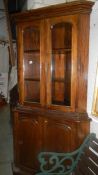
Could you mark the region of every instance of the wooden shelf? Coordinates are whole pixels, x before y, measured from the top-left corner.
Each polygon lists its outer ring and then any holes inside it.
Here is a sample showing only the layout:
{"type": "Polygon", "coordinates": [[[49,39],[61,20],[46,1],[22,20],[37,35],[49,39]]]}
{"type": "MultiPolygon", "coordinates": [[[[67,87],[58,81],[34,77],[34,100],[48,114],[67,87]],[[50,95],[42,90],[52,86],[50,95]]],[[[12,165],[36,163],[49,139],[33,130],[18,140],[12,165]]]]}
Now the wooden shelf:
{"type": "Polygon", "coordinates": [[[56,105],[61,105],[62,107],[62,105],[66,106],[70,106],[70,102],[68,101],[57,101],[53,100],[52,103],[56,105]]]}
{"type": "Polygon", "coordinates": [[[53,77],[52,82],[61,82],[65,83],[65,79],[64,78],[60,79],[62,78],[58,79],[60,78],[54,78],[53,77]]]}
{"type": "Polygon", "coordinates": [[[27,98],[25,98],[25,103],[26,101],[29,102],[36,103],[40,103],[40,99],[27,98]]]}
{"type": "Polygon", "coordinates": [[[52,53],[56,54],[54,53],[56,53],[60,54],[68,52],[71,52],[71,48],[54,48],[56,49],[52,49],[52,53]]]}
{"type": "Polygon", "coordinates": [[[40,52],[39,48],[38,50],[24,50],[24,53],[39,53],[40,52]]]}
{"type": "Polygon", "coordinates": [[[40,81],[40,79],[38,78],[24,78],[25,81],[40,81]]]}

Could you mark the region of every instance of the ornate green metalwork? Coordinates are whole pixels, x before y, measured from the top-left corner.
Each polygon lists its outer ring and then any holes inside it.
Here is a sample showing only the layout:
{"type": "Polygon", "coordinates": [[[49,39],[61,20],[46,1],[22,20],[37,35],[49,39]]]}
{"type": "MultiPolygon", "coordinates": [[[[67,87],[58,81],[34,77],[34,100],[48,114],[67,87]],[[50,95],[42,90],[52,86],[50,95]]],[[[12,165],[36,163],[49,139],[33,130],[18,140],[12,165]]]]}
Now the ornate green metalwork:
{"type": "Polygon", "coordinates": [[[42,171],[36,174],[37,175],[70,175],[74,170],[77,164],[80,159],[80,157],[84,152],[84,148],[88,147],[90,142],[94,137],[95,139],[95,134],[92,133],[88,135],[81,146],[76,150],[72,152],[68,153],[64,153],[48,152],[42,152],[38,155],[38,159],[40,163],[40,171],[42,171]]]}

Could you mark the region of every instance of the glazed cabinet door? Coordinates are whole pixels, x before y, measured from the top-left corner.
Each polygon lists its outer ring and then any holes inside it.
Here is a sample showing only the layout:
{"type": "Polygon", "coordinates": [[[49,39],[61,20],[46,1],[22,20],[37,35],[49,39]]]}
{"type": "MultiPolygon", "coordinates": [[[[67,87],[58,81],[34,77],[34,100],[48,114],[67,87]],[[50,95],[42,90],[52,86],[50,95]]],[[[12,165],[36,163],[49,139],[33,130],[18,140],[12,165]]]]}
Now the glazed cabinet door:
{"type": "Polygon", "coordinates": [[[28,22],[24,24],[19,24],[17,28],[18,36],[18,58],[19,56],[18,66],[19,74],[18,72],[19,82],[19,94],[20,104],[29,104],[29,106],[33,104],[34,105],[38,105],[39,107],[41,103],[43,105],[45,96],[44,94],[45,92],[44,87],[44,78],[44,56],[42,55],[43,45],[41,42],[42,41],[43,27],[43,23],[42,21],[38,21],[36,22],[28,22]]]}
{"type": "Polygon", "coordinates": [[[46,55],[47,65],[47,76],[48,74],[47,83],[47,103],[48,107],[65,111],[74,111],[75,109],[76,88],[76,79],[77,67],[76,69],[77,63],[77,16],[72,15],[74,16],[65,16],[54,18],[47,20],[47,36],[48,34],[47,41],[47,51],[46,55]]]}
{"type": "Polygon", "coordinates": [[[42,141],[41,136],[42,138],[42,133],[41,122],[39,118],[34,116],[32,118],[32,115],[30,114],[19,112],[20,113],[15,112],[14,119],[14,145],[15,165],[21,169],[23,170],[24,168],[27,169],[33,173],[33,171],[35,172],[38,168],[39,166],[37,158],[39,152],[41,152],[42,148],[42,141]]]}

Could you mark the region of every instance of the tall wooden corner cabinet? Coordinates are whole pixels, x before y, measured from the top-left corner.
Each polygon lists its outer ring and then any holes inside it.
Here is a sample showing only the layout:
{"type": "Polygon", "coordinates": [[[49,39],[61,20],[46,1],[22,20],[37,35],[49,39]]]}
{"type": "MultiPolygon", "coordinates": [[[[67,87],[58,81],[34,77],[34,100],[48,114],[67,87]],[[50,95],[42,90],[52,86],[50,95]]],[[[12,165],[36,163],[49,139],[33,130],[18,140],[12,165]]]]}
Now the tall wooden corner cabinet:
{"type": "Polygon", "coordinates": [[[78,2],[73,2],[36,9],[12,15],[12,19],[16,22],[17,30],[18,61],[18,79],[19,99],[19,103],[14,110],[13,122],[14,156],[13,175],[35,175],[39,170],[39,164],[37,158],[39,152],[44,151],[69,152],[74,150],[78,147],[89,132],[90,128],[90,120],[88,117],[86,109],[87,105],[87,81],[88,61],[89,43],[90,13],[94,2],[86,1],[76,1],[78,2]]]}

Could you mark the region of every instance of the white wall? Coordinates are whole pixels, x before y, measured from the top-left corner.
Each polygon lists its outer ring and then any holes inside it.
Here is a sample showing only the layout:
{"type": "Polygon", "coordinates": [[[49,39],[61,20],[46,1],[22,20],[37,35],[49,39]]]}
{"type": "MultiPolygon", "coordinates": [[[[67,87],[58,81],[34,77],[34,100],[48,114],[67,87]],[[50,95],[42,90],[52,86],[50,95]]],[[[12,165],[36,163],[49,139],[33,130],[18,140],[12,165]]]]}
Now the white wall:
{"type": "MultiPolygon", "coordinates": [[[[5,12],[0,11],[0,39],[4,40],[8,40],[8,36],[7,27],[6,23],[5,12]]],[[[4,7],[3,0],[0,0],[0,8],[3,9],[4,9],[4,7]]]]}
{"type": "Polygon", "coordinates": [[[95,82],[96,74],[96,70],[98,59],[98,1],[96,1],[95,5],[93,7],[92,13],[91,13],[90,30],[90,38],[89,55],[89,63],[88,80],[88,93],[87,97],[88,95],[87,104],[87,110],[89,115],[92,119],[91,126],[91,132],[95,132],[97,135],[98,138],[98,118],[97,118],[93,116],[91,116],[92,105],[93,99],[93,95],[95,82]]]}
{"type": "MultiPolygon", "coordinates": [[[[9,63],[9,57],[8,46],[0,43],[0,93],[2,93],[7,100],[8,94],[8,79],[9,63]]],[[[9,40],[7,26],[5,13],[4,11],[0,11],[0,40],[5,40],[3,41],[9,40]]],[[[0,9],[4,9],[4,5],[3,0],[0,0],[0,9]]]]}
{"type": "MultiPolygon", "coordinates": [[[[53,4],[59,4],[59,3],[63,3],[66,2],[67,3],[67,2],[75,1],[75,0],[27,0],[27,8],[29,10],[29,9],[39,8],[44,6],[53,5],[53,4]]],[[[89,1],[95,1],[95,0],[89,0],[89,1]]],[[[83,0],[82,0],[83,1],[83,0]]],[[[88,0],[87,1],[88,1],[88,0]]]]}
{"type": "Polygon", "coordinates": [[[31,1],[33,0],[28,0],[27,3],[27,9],[32,9],[41,7],[53,4],[56,4],[66,2],[66,0],[35,0],[31,1]]]}
{"type": "MultiPolygon", "coordinates": [[[[94,6],[93,7],[92,14],[91,12],[90,29],[90,38],[89,55],[89,62],[88,79],[88,86],[87,103],[87,110],[90,118],[91,116],[92,120],[90,129],[92,131],[90,132],[95,132],[98,138],[98,120],[97,118],[92,116],[91,114],[93,98],[94,85],[95,81],[96,72],[96,68],[98,60],[98,0],[96,0],[96,2],[94,6]]],[[[28,0],[27,7],[28,9],[37,8],[44,6],[53,4],[66,2],[71,1],[75,1],[73,0],[37,0],[31,1],[33,0],[28,0]]],[[[95,0],[90,0],[93,1],[95,0]]]]}

